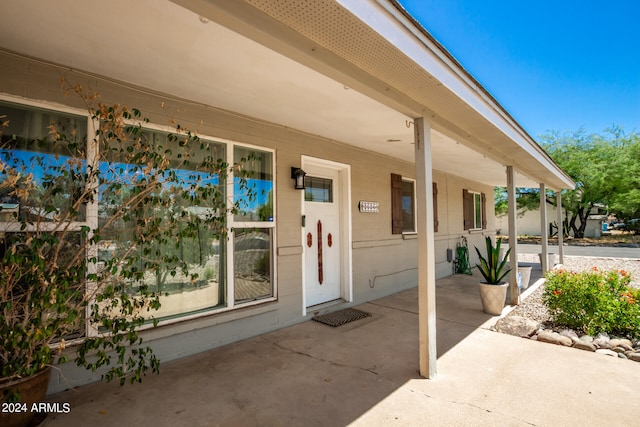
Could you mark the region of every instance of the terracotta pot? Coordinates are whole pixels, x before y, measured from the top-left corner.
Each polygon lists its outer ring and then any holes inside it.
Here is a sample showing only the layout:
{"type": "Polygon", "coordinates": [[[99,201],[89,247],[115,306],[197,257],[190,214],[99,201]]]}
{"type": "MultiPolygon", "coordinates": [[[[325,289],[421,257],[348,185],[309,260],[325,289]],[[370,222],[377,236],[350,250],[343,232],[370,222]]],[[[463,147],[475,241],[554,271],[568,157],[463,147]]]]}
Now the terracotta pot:
{"type": "Polygon", "coordinates": [[[491,285],[486,283],[480,282],[479,287],[480,294],[483,310],[486,313],[492,315],[500,315],[505,305],[508,284],[506,283],[495,285],[491,285]]]}
{"type": "Polygon", "coordinates": [[[24,427],[29,425],[36,414],[31,412],[31,407],[33,403],[43,401],[47,391],[51,372],[51,368],[47,367],[31,377],[24,378],[7,382],[0,382],[0,401],[4,403],[5,397],[5,393],[12,389],[18,391],[20,396],[20,412],[16,412],[8,413],[4,412],[0,413],[0,425],[6,427],[24,427]]]}

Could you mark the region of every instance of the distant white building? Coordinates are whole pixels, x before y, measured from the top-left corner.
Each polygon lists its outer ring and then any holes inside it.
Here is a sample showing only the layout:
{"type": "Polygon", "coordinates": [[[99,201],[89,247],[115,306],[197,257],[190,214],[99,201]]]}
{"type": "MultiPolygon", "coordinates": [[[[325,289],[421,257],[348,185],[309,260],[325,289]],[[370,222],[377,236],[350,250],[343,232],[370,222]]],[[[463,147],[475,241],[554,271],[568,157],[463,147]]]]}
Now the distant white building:
{"type": "MultiPolygon", "coordinates": [[[[541,230],[540,209],[530,210],[523,213],[522,216],[518,216],[517,229],[518,235],[541,236],[541,230]]],[[[607,219],[607,215],[599,214],[600,206],[595,206],[587,220],[587,226],[585,230],[585,237],[590,237],[599,238],[602,234],[602,225],[607,219]]],[[[547,230],[551,236],[551,226],[554,234],[556,232],[557,222],[557,208],[552,205],[547,205],[547,230]]],[[[496,233],[502,235],[507,235],[509,232],[508,219],[508,215],[496,216],[496,233]]]]}

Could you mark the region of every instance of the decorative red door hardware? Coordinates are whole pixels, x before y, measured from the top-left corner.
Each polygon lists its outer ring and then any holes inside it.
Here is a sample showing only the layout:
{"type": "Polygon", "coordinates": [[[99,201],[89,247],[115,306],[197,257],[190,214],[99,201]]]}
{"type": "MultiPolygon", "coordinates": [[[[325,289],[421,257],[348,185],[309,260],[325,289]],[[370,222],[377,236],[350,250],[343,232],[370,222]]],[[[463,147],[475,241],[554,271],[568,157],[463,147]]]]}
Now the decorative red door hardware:
{"type": "Polygon", "coordinates": [[[320,220],[318,220],[317,227],[317,236],[318,258],[318,280],[321,285],[323,282],[323,266],[322,243],[322,224],[320,220]]]}

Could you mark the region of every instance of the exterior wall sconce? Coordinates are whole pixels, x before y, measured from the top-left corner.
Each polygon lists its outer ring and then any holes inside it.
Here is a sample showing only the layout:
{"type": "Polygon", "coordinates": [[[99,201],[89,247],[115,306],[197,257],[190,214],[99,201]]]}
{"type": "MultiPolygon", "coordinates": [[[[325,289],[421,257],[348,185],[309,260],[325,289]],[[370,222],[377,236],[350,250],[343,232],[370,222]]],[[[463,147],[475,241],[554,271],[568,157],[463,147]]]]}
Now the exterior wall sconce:
{"type": "Polygon", "coordinates": [[[295,167],[291,167],[291,178],[295,180],[295,187],[293,187],[297,190],[303,190],[305,189],[305,185],[304,178],[306,174],[307,173],[300,168],[295,167]]]}

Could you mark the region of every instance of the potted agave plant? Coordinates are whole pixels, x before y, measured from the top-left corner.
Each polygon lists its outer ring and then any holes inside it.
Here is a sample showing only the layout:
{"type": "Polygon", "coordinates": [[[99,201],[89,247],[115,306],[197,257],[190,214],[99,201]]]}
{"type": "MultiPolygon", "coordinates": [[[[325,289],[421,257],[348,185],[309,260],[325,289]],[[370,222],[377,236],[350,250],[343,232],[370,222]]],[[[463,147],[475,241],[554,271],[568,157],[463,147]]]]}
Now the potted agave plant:
{"type": "Polygon", "coordinates": [[[203,247],[211,247],[212,239],[226,238],[225,219],[229,211],[238,212],[239,204],[229,204],[225,195],[225,179],[232,170],[239,185],[246,181],[241,165],[229,165],[210,152],[205,141],[179,127],[161,138],[142,127],[145,122],[139,111],[119,105],[110,106],[99,103],[99,95],[74,86],[75,91],[86,101],[95,131],[81,130],[82,121],[43,111],[32,117],[22,116],[18,107],[4,106],[0,114],[0,282],[0,403],[13,404],[18,414],[0,414],[0,425],[27,425],[32,414],[28,404],[44,399],[51,367],[57,363],[72,360],[79,366],[95,371],[108,381],[140,382],[146,372],[159,372],[159,362],[150,347],[142,344],[141,330],[159,324],[153,313],[161,307],[163,292],[155,283],[160,277],[178,277],[185,287],[197,281],[200,270],[180,255],[181,240],[206,238],[203,247]],[[41,389],[32,395],[33,386],[24,383],[33,380],[41,389]]]}
{"type": "Polygon", "coordinates": [[[505,304],[508,283],[502,280],[511,272],[506,266],[510,250],[507,250],[505,254],[501,257],[501,247],[502,239],[498,238],[494,247],[490,237],[485,237],[486,253],[486,258],[481,254],[480,250],[476,247],[476,251],[479,257],[479,264],[475,264],[485,280],[479,283],[480,295],[484,312],[493,315],[500,315],[505,304]]]}

